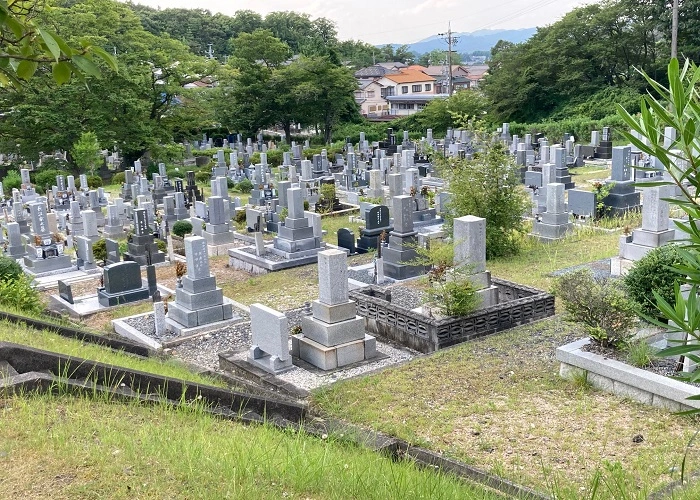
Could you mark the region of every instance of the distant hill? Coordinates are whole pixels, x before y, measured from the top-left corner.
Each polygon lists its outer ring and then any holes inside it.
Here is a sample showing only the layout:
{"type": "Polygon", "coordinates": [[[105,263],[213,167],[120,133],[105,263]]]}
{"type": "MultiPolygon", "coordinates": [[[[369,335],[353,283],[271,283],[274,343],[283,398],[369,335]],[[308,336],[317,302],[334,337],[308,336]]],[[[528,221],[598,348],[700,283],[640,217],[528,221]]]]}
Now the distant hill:
{"type": "MultiPolygon", "coordinates": [[[[455,33],[459,41],[454,50],[459,53],[470,53],[476,51],[489,51],[500,40],[504,40],[516,43],[524,42],[536,32],[536,28],[526,28],[517,30],[481,30],[473,32],[455,33]]],[[[410,50],[418,56],[436,49],[442,50],[446,50],[446,44],[440,36],[433,36],[408,45],[410,50]]],[[[395,48],[401,46],[401,44],[391,44],[395,48]]],[[[387,44],[380,44],[383,46],[387,44]]]]}

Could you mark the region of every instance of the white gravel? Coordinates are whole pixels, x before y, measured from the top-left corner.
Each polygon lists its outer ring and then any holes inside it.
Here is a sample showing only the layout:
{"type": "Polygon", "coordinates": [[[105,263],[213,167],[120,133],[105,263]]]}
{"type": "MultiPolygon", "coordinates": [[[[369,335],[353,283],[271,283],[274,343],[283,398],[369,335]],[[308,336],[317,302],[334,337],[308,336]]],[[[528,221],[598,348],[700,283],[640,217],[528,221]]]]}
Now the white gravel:
{"type": "MultiPolygon", "coordinates": [[[[246,358],[248,349],[251,345],[251,336],[250,321],[245,321],[200,336],[196,336],[171,348],[172,355],[189,363],[193,363],[213,371],[220,371],[218,353],[226,351],[241,351],[236,355],[241,359],[246,358]]],[[[394,364],[413,359],[419,352],[377,341],[377,351],[389,357],[344,370],[339,370],[329,374],[313,373],[298,367],[277,377],[305,390],[309,390],[394,364]]],[[[169,333],[159,337],[155,336],[153,314],[127,320],[128,324],[145,334],[161,342],[172,340],[178,337],[169,333]]],[[[309,303],[302,308],[286,311],[289,329],[301,324],[302,316],[311,314],[309,303]]],[[[250,317],[246,313],[245,320],[250,317]]],[[[237,315],[242,312],[237,310],[237,315]]]]}

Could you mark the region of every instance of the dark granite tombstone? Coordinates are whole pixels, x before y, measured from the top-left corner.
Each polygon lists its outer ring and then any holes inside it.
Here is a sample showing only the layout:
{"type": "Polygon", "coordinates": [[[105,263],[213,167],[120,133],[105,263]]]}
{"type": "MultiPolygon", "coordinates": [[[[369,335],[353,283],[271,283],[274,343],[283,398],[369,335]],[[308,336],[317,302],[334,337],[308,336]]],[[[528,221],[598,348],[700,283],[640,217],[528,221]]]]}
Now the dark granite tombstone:
{"type": "Polygon", "coordinates": [[[149,298],[149,290],[143,283],[141,276],[140,266],[137,262],[129,261],[125,261],[109,265],[104,268],[103,280],[104,286],[98,289],[98,300],[101,305],[105,307],[118,305],[145,299],[149,298]]]}
{"type": "Polygon", "coordinates": [[[360,252],[365,252],[371,249],[377,248],[379,235],[383,232],[389,233],[394,229],[390,222],[389,210],[387,206],[380,205],[372,208],[367,212],[365,219],[365,228],[361,230],[360,237],[357,242],[357,250],[360,252]]]}
{"type": "Polygon", "coordinates": [[[339,247],[348,249],[352,255],[356,253],[355,240],[353,231],[347,228],[342,228],[337,231],[338,245],[339,247]]]}
{"type": "Polygon", "coordinates": [[[71,304],[74,304],[74,302],[71,285],[68,284],[61,280],[57,280],[59,295],[62,299],[71,304]]]}
{"type": "Polygon", "coordinates": [[[106,251],[107,256],[105,262],[106,265],[117,263],[121,260],[120,253],[119,244],[117,241],[110,239],[105,239],[106,251]]]}

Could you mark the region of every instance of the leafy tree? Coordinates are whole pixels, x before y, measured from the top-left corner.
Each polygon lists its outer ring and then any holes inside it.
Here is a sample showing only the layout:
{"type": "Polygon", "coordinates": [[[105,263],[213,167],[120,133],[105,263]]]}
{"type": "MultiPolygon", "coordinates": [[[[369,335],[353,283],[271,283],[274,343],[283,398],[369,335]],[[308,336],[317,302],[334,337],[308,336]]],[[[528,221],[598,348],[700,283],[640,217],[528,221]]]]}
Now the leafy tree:
{"type": "Polygon", "coordinates": [[[44,3],[37,0],[19,1],[1,0],[0,5],[0,87],[11,88],[18,88],[22,86],[22,82],[31,79],[40,67],[50,67],[53,80],[59,84],[66,83],[74,76],[81,78],[87,75],[96,77],[102,73],[94,61],[95,57],[108,64],[113,71],[117,70],[116,61],[100,47],[92,44],[86,40],[80,40],[81,49],[69,44],[62,38],[37,20],[42,13],[44,3]]]}
{"type": "Polygon", "coordinates": [[[192,55],[184,45],[164,35],[157,37],[145,31],[136,15],[126,5],[110,0],[82,0],[77,2],[63,3],[44,13],[45,24],[56,26],[69,43],[77,43],[76,32],[87,42],[104,47],[113,47],[117,54],[116,58],[125,70],[106,78],[87,77],[90,92],[86,92],[84,83],[72,82],[57,87],[49,75],[41,73],[25,85],[26,91],[21,95],[14,93],[0,94],[0,105],[3,109],[12,110],[0,124],[0,139],[3,146],[20,144],[22,154],[36,156],[40,151],[69,150],[79,139],[82,132],[92,130],[97,134],[98,141],[111,149],[118,148],[127,164],[139,157],[154,144],[171,141],[172,135],[167,118],[181,105],[177,95],[182,93],[182,85],[213,73],[212,62],[192,55]]]}
{"type": "Polygon", "coordinates": [[[89,171],[90,175],[94,175],[95,168],[100,159],[100,146],[95,133],[91,131],[82,133],[79,140],[75,143],[71,152],[74,161],[81,171],[89,171]]]}
{"type": "Polygon", "coordinates": [[[476,153],[474,159],[470,161],[453,158],[438,160],[443,175],[448,179],[448,185],[451,196],[445,216],[445,228],[452,233],[454,218],[470,215],[486,218],[486,253],[488,258],[512,255],[519,253],[521,236],[525,231],[522,219],[522,215],[529,206],[529,202],[520,182],[519,172],[512,158],[501,144],[488,144],[484,153],[476,153]]]}
{"type": "MultiPolygon", "coordinates": [[[[416,63],[423,66],[438,65],[447,65],[447,51],[445,50],[435,49],[431,51],[423,54],[416,60],[416,63]]],[[[452,64],[461,64],[463,63],[461,55],[453,51],[451,58],[452,64]]]]}
{"type": "Polygon", "coordinates": [[[402,45],[395,48],[390,43],[379,48],[378,57],[377,56],[378,61],[389,62],[401,62],[407,64],[411,64],[415,58],[415,54],[409,50],[408,45],[402,45]]]}
{"type": "Polygon", "coordinates": [[[501,41],[492,49],[490,68],[482,87],[492,103],[495,117],[500,120],[530,122],[544,118],[573,102],[581,103],[605,88],[611,87],[644,90],[647,83],[637,74],[636,67],[653,73],[660,63],[662,54],[658,52],[660,34],[657,1],[646,1],[619,0],[589,5],[572,10],[559,21],[537,31],[529,40],[519,45],[501,41]]]}

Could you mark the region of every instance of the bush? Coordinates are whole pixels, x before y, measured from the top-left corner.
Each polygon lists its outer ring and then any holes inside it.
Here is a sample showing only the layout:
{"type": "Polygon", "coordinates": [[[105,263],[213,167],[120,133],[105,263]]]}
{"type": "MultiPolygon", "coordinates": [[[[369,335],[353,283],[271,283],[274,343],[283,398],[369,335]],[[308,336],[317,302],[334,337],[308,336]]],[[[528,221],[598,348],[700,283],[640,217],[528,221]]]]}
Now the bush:
{"type": "Polygon", "coordinates": [[[39,292],[31,286],[31,281],[23,275],[16,278],[7,280],[0,280],[0,304],[19,311],[38,314],[42,312],[44,307],[39,292]]]}
{"type": "Polygon", "coordinates": [[[100,261],[105,262],[107,258],[106,241],[104,238],[98,240],[93,243],[93,255],[95,259],[100,261]]]}
{"type": "Polygon", "coordinates": [[[44,189],[47,185],[49,189],[56,184],[56,177],[59,175],[65,175],[68,173],[65,171],[53,169],[46,170],[42,170],[34,174],[34,184],[44,189]]]}
{"type": "Polygon", "coordinates": [[[667,245],[651,251],[635,263],[623,279],[627,289],[628,294],[637,306],[640,314],[653,318],[662,319],[661,313],[657,308],[652,290],[656,292],[671,305],[675,305],[675,283],[682,277],[676,270],[672,268],[682,263],[682,258],[676,245],[667,245]]]}
{"type": "Polygon", "coordinates": [[[584,324],[586,331],[592,340],[605,347],[623,348],[629,337],[629,332],[636,320],[635,305],[626,295],[622,280],[596,278],[590,269],[583,269],[567,273],[557,279],[551,292],[560,298],[567,312],[573,320],[584,324]]]}
{"type": "Polygon", "coordinates": [[[3,281],[11,279],[17,278],[23,275],[22,267],[17,261],[9,257],[0,256],[0,281],[3,281]]]}
{"type": "Polygon", "coordinates": [[[102,187],[103,183],[102,178],[99,176],[93,175],[87,177],[88,187],[91,189],[95,189],[99,187],[102,187]]]}
{"type": "Polygon", "coordinates": [[[441,169],[449,182],[451,197],[445,211],[445,229],[452,234],[454,219],[468,215],[486,218],[486,252],[487,258],[515,255],[519,253],[522,236],[525,232],[522,215],[531,205],[521,184],[519,171],[513,160],[501,144],[487,146],[486,153],[476,154],[474,160],[470,161],[454,158],[438,160],[441,169]]]}
{"type": "Polygon", "coordinates": [[[235,213],[234,219],[237,224],[242,224],[246,222],[246,210],[236,210],[235,213]]]}
{"type": "Polygon", "coordinates": [[[234,186],[235,191],[246,194],[251,192],[253,188],[253,184],[252,183],[248,178],[245,178],[242,180],[234,186]]]}
{"type": "Polygon", "coordinates": [[[231,178],[227,178],[227,189],[232,189],[235,187],[236,183],[231,178]]]}
{"type": "Polygon", "coordinates": [[[116,185],[120,185],[124,183],[125,181],[125,172],[117,172],[112,178],[111,183],[116,185]]]}
{"type": "Polygon", "coordinates": [[[207,170],[200,170],[195,173],[195,181],[199,183],[208,183],[211,179],[211,172],[207,170]]]}
{"type": "Polygon", "coordinates": [[[193,228],[192,224],[188,221],[184,220],[179,220],[173,224],[172,229],[172,233],[179,237],[183,237],[187,234],[191,233],[193,228]]]}
{"type": "Polygon", "coordinates": [[[159,251],[165,253],[167,252],[167,243],[164,241],[160,239],[156,239],[156,243],[159,251]]]}
{"type": "Polygon", "coordinates": [[[3,188],[5,192],[8,197],[11,195],[12,189],[21,189],[21,177],[19,171],[10,171],[2,180],[3,188]]]}

